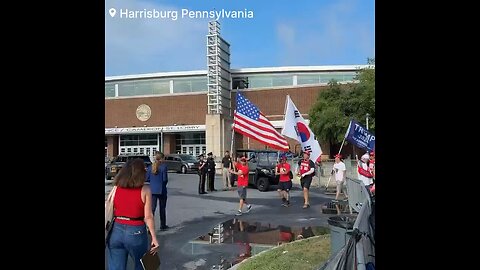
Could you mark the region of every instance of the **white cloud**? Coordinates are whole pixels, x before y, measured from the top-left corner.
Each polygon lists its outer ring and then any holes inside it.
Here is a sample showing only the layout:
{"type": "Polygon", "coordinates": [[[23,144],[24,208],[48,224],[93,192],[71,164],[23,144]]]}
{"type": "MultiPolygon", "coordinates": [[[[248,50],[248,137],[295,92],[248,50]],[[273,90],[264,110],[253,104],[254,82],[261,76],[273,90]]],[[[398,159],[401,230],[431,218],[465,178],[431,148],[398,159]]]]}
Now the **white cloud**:
{"type": "Polygon", "coordinates": [[[142,1],[116,1],[106,1],[105,9],[105,62],[106,76],[168,71],[206,69],[206,35],[208,30],[207,25],[208,20],[193,19],[182,19],[180,15],[180,8],[142,1]],[[178,10],[178,20],[167,19],[141,18],[133,19],[119,18],[120,9],[139,10],[150,10],[155,9],[161,11],[178,10]],[[117,13],[113,19],[107,12],[112,7],[116,8],[117,13]]]}

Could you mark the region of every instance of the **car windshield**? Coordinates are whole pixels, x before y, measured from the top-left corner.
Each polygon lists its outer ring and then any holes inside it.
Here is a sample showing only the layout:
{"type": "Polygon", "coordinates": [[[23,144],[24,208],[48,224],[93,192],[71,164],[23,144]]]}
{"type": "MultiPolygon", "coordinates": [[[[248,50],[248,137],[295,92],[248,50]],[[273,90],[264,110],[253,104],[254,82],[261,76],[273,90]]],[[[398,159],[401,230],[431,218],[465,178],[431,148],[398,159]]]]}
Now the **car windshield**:
{"type": "Polygon", "coordinates": [[[257,156],[257,161],[260,166],[275,166],[276,164],[277,158],[277,154],[275,153],[258,153],[257,156]]]}
{"type": "Polygon", "coordinates": [[[179,155],[182,160],[189,162],[196,162],[197,160],[194,156],[190,155],[179,155]]]}
{"type": "Polygon", "coordinates": [[[150,163],[151,161],[149,157],[147,156],[132,156],[128,158],[130,159],[134,159],[139,158],[144,160],[144,162],[150,163]]]}

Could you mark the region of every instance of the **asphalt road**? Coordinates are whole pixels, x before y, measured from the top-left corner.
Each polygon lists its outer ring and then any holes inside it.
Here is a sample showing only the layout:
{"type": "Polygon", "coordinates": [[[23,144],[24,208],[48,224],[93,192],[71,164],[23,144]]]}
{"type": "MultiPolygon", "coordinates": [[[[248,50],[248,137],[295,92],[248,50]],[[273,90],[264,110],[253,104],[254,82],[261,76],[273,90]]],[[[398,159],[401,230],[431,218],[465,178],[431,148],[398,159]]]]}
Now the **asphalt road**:
{"type": "MultiPolygon", "coordinates": [[[[233,218],[238,208],[239,199],[236,190],[211,192],[205,195],[199,195],[197,191],[198,187],[198,174],[184,174],[169,173],[167,212],[167,225],[171,227],[168,231],[156,231],[160,244],[161,269],[176,270],[184,269],[193,270],[212,269],[212,266],[218,264],[220,259],[224,256],[222,248],[214,248],[198,250],[190,241],[210,232],[215,225],[233,218]]],[[[248,188],[247,201],[253,205],[251,212],[238,218],[249,223],[259,223],[273,225],[280,225],[296,227],[319,226],[329,227],[327,221],[331,215],[322,213],[322,205],[331,200],[334,196],[324,194],[324,190],[312,186],[310,193],[311,208],[302,210],[303,196],[299,185],[294,183],[291,193],[291,206],[287,208],[281,206],[281,202],[276,191],[260,192],[253,188],[248,188]]],[[[220,175],[216,177],[215,188],[220,191],[223,187],[220,175]]],[[[105,180],[105,197],[111,188],[110,181],[105,180]]],[[[155,218],[155,227],[159,228],[158,209],[155,218]]],[[[129,269],[133,269],[129,263],[129,269]]]]}

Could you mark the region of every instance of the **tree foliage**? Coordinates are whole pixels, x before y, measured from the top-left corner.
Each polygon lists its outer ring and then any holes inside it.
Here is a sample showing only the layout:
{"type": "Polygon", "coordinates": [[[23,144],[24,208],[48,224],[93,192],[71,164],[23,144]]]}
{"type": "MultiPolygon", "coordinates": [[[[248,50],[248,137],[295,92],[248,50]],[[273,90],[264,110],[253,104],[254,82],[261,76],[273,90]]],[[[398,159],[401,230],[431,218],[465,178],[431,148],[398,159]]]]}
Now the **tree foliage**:
{"type": "Polygon", "coordinates": [[[370,58],[367,60],[369,67],[358,70],[355,79],[356,83],[340,84],[334,80],[330,81],[326,90],[320,92],[316,101],[309,112],[310,118],[310,125],[313,131],[320,141],[328,142],[330,146],[342,142],[351,119],[354,119],[366,127],[366,117],[369,113],[368,122],[369,129],[373,134],[375,131],[375,67],[374,69],[375,60],[370,58]]]}

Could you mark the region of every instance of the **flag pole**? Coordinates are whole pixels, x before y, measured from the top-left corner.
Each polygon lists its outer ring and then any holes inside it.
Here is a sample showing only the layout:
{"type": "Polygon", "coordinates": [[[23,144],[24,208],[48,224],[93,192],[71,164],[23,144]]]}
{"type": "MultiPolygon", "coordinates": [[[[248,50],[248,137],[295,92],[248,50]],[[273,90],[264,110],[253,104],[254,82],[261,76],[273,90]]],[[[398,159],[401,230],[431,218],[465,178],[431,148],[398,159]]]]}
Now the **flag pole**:
{"type": "Polygon", "coordinates": [[[287,107],[289,95],[287,93],[286,98],[286,100],[284,108],[284,113],[283,118],[285,121],[285,118],[287,107]]]}
{"type": "MultiPolygon", "coordinates": [[[[235,128],[234,130],[235,125],[235,121],[236,109],[234,110],[234,114],[232,126],[232,130],[231,143],[230,152],[233,158],[234,163],[233,161],[231,164],[233,169],[236,170],[235,164],[236,158],[236,154],[235,152],[235,157],[233,153],[234,145],[234,140],[235,128]]],[[[236,101],[238,104],[238,93],[239,89],[237,85],[236,101]]]]}
{"type": "Polygon", "coordinates": [[[340,154],[346,139],[346,137],[344,137],[344,138],[339,151],[338,150],[338,154],[340,154]]]}
{"type": "Polygon", "coordinates": [[[350,121],[349,125],[346,132],[342,143],[339,151],[338,154],[340,154],[346,139],[346,137],[347,137],[350,130],[352,121],[350,121]]]}
{"type": "MultiPolygon", "coordinates": [[[[286,98],[284,109],[283,120],[283,128],[285,128],[285,125],[286,113],[288,102],[289,96],[287,93],[286,98]]],[[[289,146],[289,151],[290,149],[290,144],[289,146]]],[[[283,132],[283,129],[282,130],[283,132]]]]}
{"type": "MultiPolygon", "coordinates": [[[[235,117],[234,115],[232,126],[231,125],[232,131],[231,141],[230,154],[231,152],[233,156],[234,137],[235,131],[234,126],[235,128],[235,117]]],[[[234,114],[236,111],[235,109],[234,114]]]]}
{"type": "MultiPolygon", "coordinates": [[[[283,132],[283,128],[285,127],[285,121],[286,115],[287,105],[289,96],[287,93],[286,98],[284,109],[283,120],[283,126],[282,130],[283,132]]],[[[280,156],[278,155],[277,154],[277,158],[278,162],[280,160],[280,156]]],[[[290,149],[290,144],[289,146],[289,151],[290,149]]]]}

